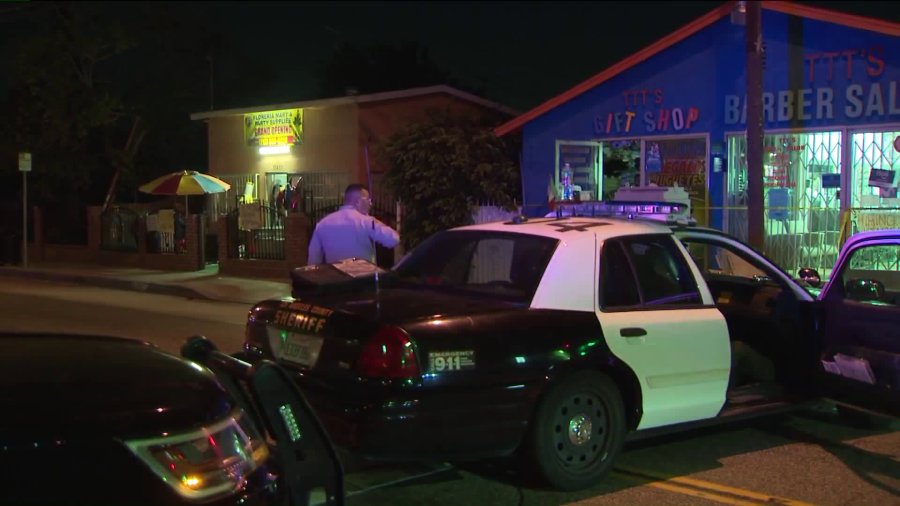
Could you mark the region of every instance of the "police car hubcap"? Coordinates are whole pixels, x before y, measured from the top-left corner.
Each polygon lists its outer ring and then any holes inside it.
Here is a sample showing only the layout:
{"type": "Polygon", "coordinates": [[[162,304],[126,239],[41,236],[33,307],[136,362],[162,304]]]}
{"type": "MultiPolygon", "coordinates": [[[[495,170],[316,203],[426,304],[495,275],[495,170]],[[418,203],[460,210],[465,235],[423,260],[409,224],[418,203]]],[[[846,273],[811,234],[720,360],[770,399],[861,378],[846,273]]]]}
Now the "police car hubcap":
{"type": "Polygon", "coordinates": [[[608,428],[609,422],[605,404],[598,396],[586,393],[579,393],[570,396],[558,405],[551,427],[553,448],[560,463],[571,471],[577,471],[590,468],[600,461],[604,460],[608,452],[609,437],[608,428]]]}
{"type": "Polygon", "coordinates": [[[583,414],[579,414],[570,420],[568,426],[568,436],[571,443],[579,446],[585,444],[591,439],[592,431],[592,423],[590,418],[583,414]]]}

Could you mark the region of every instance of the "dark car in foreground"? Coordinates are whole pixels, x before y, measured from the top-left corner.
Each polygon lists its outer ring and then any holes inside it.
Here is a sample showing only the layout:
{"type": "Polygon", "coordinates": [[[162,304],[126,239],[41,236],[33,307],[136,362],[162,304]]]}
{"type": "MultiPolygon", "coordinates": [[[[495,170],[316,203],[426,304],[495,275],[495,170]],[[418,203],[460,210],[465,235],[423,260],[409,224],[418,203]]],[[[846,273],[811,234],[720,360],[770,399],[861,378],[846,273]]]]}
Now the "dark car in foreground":
{"type": "Polygon", "coordinates": [[[313,488],[322,488],[322,503],[339,504],[343,500],[341,468],[322,430],[294,385],[269,364],[255,370],[216,351],[206,339],[193,339],[183,351],[191,360],[168,354],[145,342],[105,336],[0,333],[0,379],[3,416],[0,420],[0,505],[173,505],[196,504],[221,505],[307,505],[313,488]],[[302,442],[290,437],[291,424],[305,435],[302,442]],[[293,454],[299,444],[307,453],[302,458],[293,454]]]}
{"type": "Polygon", "coordinates": [[[293,299],[261,301],[249,311],[245,350],[248,357],[273,358],[290,370],[337,443],[358,453],[378,459],[468,459],[520,453],[551,485],[568,490],[593,485],[610,470],[625,439],[781,411],[824,395],[880,412],[897,412],[898,281],[895,277],[900,237],[884,233],[873,254],[868,240],[849,241],[830,283],[817,298],[768,259],[734,237],[712,230],[625,217],[547,217],[462,227],[438,233],[417,247],[392,270],[375,275],[358,261],[295,269],[293,299]],[[863,290],[880,280],[883,289],[863,290]]]}

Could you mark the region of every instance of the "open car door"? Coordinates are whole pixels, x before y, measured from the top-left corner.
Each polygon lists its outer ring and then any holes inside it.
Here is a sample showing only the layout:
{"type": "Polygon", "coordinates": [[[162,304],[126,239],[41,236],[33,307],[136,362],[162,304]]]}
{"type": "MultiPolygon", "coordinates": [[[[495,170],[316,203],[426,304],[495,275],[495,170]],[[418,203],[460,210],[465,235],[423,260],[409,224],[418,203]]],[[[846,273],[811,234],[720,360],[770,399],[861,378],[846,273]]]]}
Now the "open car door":
{"type": "Polygon", "coordinates": [[[184,357],[206,366],[214,373],[220,382],[252,417],[260,430],[265,432],[280,467],[279,492],[284,506],[308,506],[312,504],[327,506],[341,506],[345,505],[344,472],[340,459],[325,429],[288,373],[275,363],[263,361],[253,365],[218,351],[213,343],[202,336],[193,336],[183,346],[181,352],[184,357]]]}
{"type": "Polygon", "coordinates": [[[883,230],[861,233],[853,236],[845,243],[831,277],[819,297],[818,308],[822,346],[820,378],[819,385],[824,396],[838,403],[877,413],[900,417],[900,230],[883,230]]]}

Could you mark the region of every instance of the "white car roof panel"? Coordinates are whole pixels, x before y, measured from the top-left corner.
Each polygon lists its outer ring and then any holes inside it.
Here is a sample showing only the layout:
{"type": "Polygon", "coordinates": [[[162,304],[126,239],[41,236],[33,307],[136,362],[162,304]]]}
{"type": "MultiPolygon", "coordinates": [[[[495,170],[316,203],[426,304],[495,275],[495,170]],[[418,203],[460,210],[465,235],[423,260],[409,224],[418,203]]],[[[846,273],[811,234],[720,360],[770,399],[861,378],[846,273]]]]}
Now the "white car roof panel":
{"type": "Polygon", "coordinates": [[[577,240],[581,238],[594,240],[594,234],[599,241],[626,235],[671,233],[671,228],[663,224],[646,220],[608,217],[567,217],[563,218],[533,218],[521,223],[514,223],[510,221],[487,223],[456,228],[455,230],[474,230],[497,231],[528,234],[553,238],[563,241],[577,240]],[[593,234],[578,233],[588,231],[593,234]]]}

